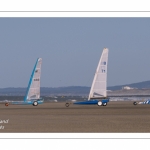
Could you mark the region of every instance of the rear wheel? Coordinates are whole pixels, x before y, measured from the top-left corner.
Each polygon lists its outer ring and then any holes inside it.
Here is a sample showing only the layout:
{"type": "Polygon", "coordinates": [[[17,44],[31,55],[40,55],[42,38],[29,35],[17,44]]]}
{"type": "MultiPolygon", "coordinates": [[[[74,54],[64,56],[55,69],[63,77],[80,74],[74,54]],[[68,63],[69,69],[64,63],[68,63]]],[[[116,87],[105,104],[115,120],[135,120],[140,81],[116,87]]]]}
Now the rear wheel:
{"type": "Polygon", "coordinates": [[[65,106],[68,107],[69,107],[69,103],[66,103],[65,106]]]}
{"type": "Polygon", "coordinates": [[[103,106],[107,106],[107,103],[103,103],[103,106]]]}
{"type": "Polygon", "coordinates": [[[137,102],[133,102],[133,105],[137,105],[137,102]]]}
{"type": "Polygon", "coordinates": [[[9,104],[10,103],[5,103],[5,106],[8,106],[9,104]]]}
{"type": "Polygon", "coordinates": [[[35,100],[33,103],[33,106],[37,106],[38,104],[37,100],[36,102],[35,100]]]}
{"type": "Polygon", "coordinates": [[[100,100],[97,104],[98,106],[102,106],[102,102],[100,100]]]}

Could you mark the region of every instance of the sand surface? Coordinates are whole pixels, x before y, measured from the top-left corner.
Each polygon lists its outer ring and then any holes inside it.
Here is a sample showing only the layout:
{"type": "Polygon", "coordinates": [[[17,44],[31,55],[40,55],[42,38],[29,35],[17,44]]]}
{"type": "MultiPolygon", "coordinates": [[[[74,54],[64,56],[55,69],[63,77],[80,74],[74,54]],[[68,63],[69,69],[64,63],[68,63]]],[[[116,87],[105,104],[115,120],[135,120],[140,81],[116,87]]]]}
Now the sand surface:
{"type": "Polygon", "coordinates": [[[90,106],[84,105],[71,105],[69,108],[65,107],[65,103],[45,103],[37,106],[27,105],[9,105],[7,108],[4,104],[0,104],[0,132],[13,133],[11,132],[20,133],[78,133],[137,133],[150,133],[150,105],[140,105],[134,106],[132,102],[109,102],[107,106],[103,106],[91,105],[90,106]]]}

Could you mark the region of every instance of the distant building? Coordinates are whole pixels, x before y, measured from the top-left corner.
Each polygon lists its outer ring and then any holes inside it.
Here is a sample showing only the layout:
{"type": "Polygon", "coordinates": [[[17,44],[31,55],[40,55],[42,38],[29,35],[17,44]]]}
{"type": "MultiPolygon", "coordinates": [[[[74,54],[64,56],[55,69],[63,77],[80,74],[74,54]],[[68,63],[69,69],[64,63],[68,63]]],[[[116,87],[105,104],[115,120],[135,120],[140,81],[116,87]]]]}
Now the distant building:
{"type": "Polygon", "coordinates": [[[71,100],[72,102],[76,102],[76,100],[71,100]]]}
{"type": "Polygon", "coordinates": [[[121,88],[127,90],[134,89],[134,88],[128,86],[125,86],[121,88]]]}
{"type": "Polygon", "coordinates": [[[107,90],[107,92],[112,92],[112,90],[107,90]]]}

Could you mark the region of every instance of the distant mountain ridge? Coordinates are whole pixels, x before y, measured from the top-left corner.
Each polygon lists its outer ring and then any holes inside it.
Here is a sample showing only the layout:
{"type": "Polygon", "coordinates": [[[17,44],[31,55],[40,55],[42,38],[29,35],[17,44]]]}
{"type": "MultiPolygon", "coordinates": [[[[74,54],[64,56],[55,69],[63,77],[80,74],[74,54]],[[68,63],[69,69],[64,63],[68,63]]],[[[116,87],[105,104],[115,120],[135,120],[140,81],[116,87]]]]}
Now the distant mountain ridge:
{"type": "Polygon", "coordinates": [[[144,89],[150,89],[150,81],[145,81],[136,83],[129,84],[119,85],[115,86],[111,86],[106,89],[110,90],[119,90],[123,88],[121,87],[128,86],[133,88],[144,89]]]}
{"type": "MultiPolygon", "coordinates": [[[[41,87],[41,95],[45,96],[56,95],[72,95],[77,96],[86,95],[86,96],[88,95],[90,91],[90,87],[82,86],[70,86],[66,87],[58,87],[54,88],[50,87],[41,87]]],[[[107,88],[107,90],[111,90],[113,91],[120,90],[123,88],[121,87],[128,86],[133,88],[144,89],[150,89],[150,81],[145,81],[136,83],[120,85],[115,86],[111,86],[107,88]]],[[[7,88],[0,88],[0,95],[5,95],[12,96],[10,95],[15,96],[13,95],[18,96],[24,96],[26,92],[26,88],[18,87],[17,88],[13,87],[9,87],[7,88]]]]}

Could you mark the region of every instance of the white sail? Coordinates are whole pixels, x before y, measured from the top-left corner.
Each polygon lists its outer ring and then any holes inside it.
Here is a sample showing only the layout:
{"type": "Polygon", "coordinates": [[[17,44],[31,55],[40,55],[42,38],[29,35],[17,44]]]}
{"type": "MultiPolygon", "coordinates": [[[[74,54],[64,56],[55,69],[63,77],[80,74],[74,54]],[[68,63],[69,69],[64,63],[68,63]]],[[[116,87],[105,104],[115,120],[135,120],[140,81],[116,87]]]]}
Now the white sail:
{"type": "Polygon", "coordinates": [[[99,62],[95,75],[93,81],[90,92],[88,100],[95,98],[95,99],[98,98],[107,97],[107,90],[106,92],[107,84],[107,73],[108,57],[108,49],[106,48],[104,48],[99,62]]]}
{"type": "Polygon", "coordinates": [[[24,100],[27,101],[25,100],[38,99],[40,98],[40,80],[41,70],[42,58],[38,58],[37,60],[31,76],[28,87],[27,92],[27,93],[24,100]]]}

